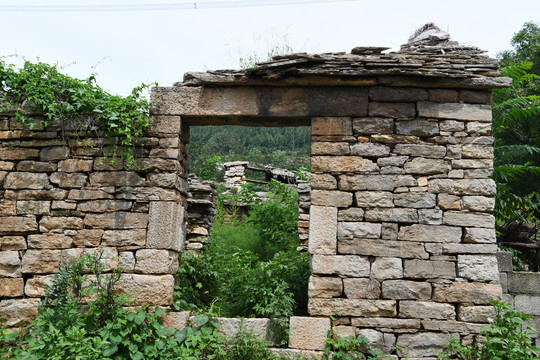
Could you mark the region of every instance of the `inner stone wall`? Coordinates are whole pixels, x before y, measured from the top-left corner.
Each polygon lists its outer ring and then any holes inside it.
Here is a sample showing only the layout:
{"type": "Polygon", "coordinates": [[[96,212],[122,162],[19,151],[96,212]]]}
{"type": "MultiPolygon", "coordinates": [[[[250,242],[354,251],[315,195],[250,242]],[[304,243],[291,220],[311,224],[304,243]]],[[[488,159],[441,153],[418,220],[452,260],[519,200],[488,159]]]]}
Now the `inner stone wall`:
{"type": "Polygon", "coordinates": [[[63,131],[57,126],[29,131],[18,124],[9,112],[0,116],[0,315],[3,327],[14,328],[26,325],[36,316],[36,306],[52,276],[59,268],[79,256],[100,250],[108,272],[118,266],[125,272],[117,288],[132,295],[136,304],[167,305],[172,303],[174,279],[178,264],[177,253],[183,249],[185,233],[184,211],[187,183],[184,178],[179,134],[180,118],[155,116],[145,136],[142,147],[137,149],[137,166],[124,166],[120,158],[114,162],[102,156],[107,152],[107,140],[95,138],[96,134],[86,134],[78,137],[67,129],[63,131]]]}

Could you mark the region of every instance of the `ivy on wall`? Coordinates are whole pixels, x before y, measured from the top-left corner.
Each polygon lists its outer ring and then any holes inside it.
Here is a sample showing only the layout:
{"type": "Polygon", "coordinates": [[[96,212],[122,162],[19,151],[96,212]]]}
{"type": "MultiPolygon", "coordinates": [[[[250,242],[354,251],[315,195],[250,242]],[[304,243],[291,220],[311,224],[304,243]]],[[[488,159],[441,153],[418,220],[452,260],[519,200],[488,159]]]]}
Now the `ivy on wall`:
{"type": "Polygon", "coordinates": [[[126,97],[122,97],[110,94],[97,85],[95,75],[91,76],[85,80],[76,79],[63,74],[59,70],[57,65],[51,65],[40,62],[34,63],[26,61],[20,69],[0,59],[0,87],[2,104],[1,110],[15,110],[15,117],[18,122],[32,129],[38,126],[48,126],[54,121],[71,124],[84,132],[90,130],[96,125],[102,126],[106,137],[115,139],[110,148],[111,153],[117,153],[129,164],[134,164],[133,148],[141,140],[144,129],[149,126],[150,120],[149,115],[150,103],[141,93],[151,85],[143,84],[133,89],[132,93],[126,97]],[[39,114],[43,116],[38,123],[32,114],[39,114]]]}

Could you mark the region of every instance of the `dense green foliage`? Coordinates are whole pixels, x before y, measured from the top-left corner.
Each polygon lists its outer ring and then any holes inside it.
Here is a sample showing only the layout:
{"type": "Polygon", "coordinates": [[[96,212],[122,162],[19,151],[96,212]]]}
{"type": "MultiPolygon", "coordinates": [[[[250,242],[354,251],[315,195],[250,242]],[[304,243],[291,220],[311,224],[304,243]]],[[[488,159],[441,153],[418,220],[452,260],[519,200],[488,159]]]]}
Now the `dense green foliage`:
{"type": "MultiPolygon", "coordinates": [[[[507,89],[498,89],[493,92],[493,133],[495,137],[494,170],[493,178],[497,183],[497,193],[495,206],[498,240],[500,244],[527,242],[534,240],[535,234],[533,223],[538,223],[540,216],[539,205],[540,195],[540,51],[540,28],[535,23],[526,23],[523,27],[512,39],[513,50],[503,52],[500,56],[503,75],[513,78],[513,86],[507,89]]],[[[537,271],[540,267],[534,250],[527,250],[520,246],[508,249],[514,254],[514,266],[519,269],[526,268],[537,271]]]]}
{"type": "Polygon", "coordinates": [[[4,109],[15,109],[17,120],[31,129],[37,126],[47,126],[55,121],[74,132],[89,132],[95,130],[95,126],[102,126],[105,131],[106,137],[115,139],[110,148],[111,153],[118,151],[121,157],[130,164],[134,163],[133,148],[141,139],[143,130],[149,125],[149,115],[150,103],[141,94],[149,86],[144,84],[134,89],[130,95],[126,97],[115,96],[108,93],[98,86],[94,74],[85,80],[75,79],[61,73],[57,65],[51,65],[40,62],[34,63],[26,61],[23,67],[18,69],[0,59],[0,90],[2,97],[4,109]],[[32,113],[42,114],[41,122],[36,124],[36,118],[32,113]]]}
{"type": "Polygon", "coordinates": [[[297,194],[287,189],[285,185],[272,180],[266,201],[257,200],[253,192],[245,191],[237,196],[237,200],[250,201],[250,213],[240,221],[236,217],[219,210],[214,229],[211,234],[211,243],[202,254],[196,256],[185,253],[180,258],[180,265],[177,275],[180,283],[175,292],[178,306],[186,308],[209,309],[220,316],[235,317],[265,317],[276,319],[278,324],[285,326],[290,316],[307,314],[307,282],[310,274],[308,255],[297,253],[297,194]],[[229,218],[228,222],[223,220],[229,218]]]}
{"type": "Polygon", "coordinates": [[[76,359],[80,360],[109,359],[182,359],[217,358],[221,354],[226,354],[226,348],[217,330],[217,324],[205,316],[195,316],[195,325],[181,331],[164,328],[159,321],[159,317],[165,312],[158,308],[151,312],[147,306],[133,311],[128,311],[121,307],[129,304],[128,297],[114,295],[114,285],[120,277],[119,271],[105,275],[99,257],[95,255],[82,258],[63,268],[55,275],[44,300],[40,304],[38,317],[29,327],[19,334],[3,332],[0,336],[0,355],[10,359],[20,359],[35,360],[41,359],[54,360],[76,359]],[[93,271],[93,278],[87,278],[82,272],[93,271]],[[85,303],[84,298],[93,299],[85,303]]]}
{"type": "Polygon", "coordinates": [[[494,359],[503,360],[530,360],[539,359],[540,353],[540,349],[534,346],[532,328],[528,327],[524,330],[526,326],[526,322],[531,316],[518,312],[509,305],[501,302],[491,304],[495,307],[496,316],[493,322],[482,330],[481,334],[485,337],[480,346],[478,345],[462,345],[456,339],[452,339],[445,347],[444,352],[439,355],[437,359],[478,360],[490,360],[494,359]]]}
{"type": "Polygon", "coordinates": [[[190,162],[190,171],[200,175],[205,163],[215,156],[219,156],[223,162],[238,161],[248,161],[253,166],[263,167],[269,165],[280,168],[295,170],[302,166],[309,167],[310,145],[310,127],[271,128],[236,126],[205,126],[203,127],[190,127],[190,144],[188,144],[188,154],[190,162]]]}

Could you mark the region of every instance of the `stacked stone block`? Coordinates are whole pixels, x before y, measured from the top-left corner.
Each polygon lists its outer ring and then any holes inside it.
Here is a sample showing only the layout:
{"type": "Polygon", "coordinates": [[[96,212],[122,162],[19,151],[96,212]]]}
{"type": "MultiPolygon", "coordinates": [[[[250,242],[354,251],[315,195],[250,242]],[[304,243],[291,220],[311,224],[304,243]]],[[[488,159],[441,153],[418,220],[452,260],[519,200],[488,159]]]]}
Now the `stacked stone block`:
{"type": "Polygon", "coordinates": [[[36,314],[36,306],[52,276],[60,267],[83,255],[99,251],[108,272],[119,266],[125,273],[118,284],[118,291],[132,294],[136,304],[167,305],[172,302],[173,276],[178,266],[177,253],[183,249],[185,232],[184,211],[187,182],[181,166],[184,155],[181,144],[179,117],[154,117],[141,146],[136,149],[137,165],[127,166],[119,159],[104,157],[109,143],[100,132],[79,135],[56,126],[29,131],[17,123],[9,112],[0,115],[0,315],[6,328],[25,326],[36,314]]]}
{"type": "Polygon", "coordinates": [[[298,233],[300,244],[299,251],[305,251],[307,250],[309,235],[309,214],[311,202],[311,189],[309,181],[298,181],[297,185],[298,197],[298,233]]]}
{"type": "Polygon", "coordinates": [[[501,295],[497,265],[493,210],[496,187],[490,177],[493,170],[493,139],[490,135],[491,121],[491,91],[483,90],[373,86],[365,89],[361,116],[346,117],[316,117],[312,119],[311,201],[309,251],[312,256],[309,289],[309,312],[311,316],[334,316],[341,327],[349,327],[351,332],[366,335],[383,349],[399,346],[398,355],[413,358],[435,357],[452,335],[462,337],[477,334],[487,321],[486,314],[490,301],[500,299],[501,295]]]}
{"type": "Polygon", "coordinates": [[[200,180],[194,175],[190,175],[188,182],[189,190],[187,200],[188,207],[187,208],[188,215],[187,219],[186,244],[186,249],[195,253],[199,253],[208,241],[209,235],[213,225],[216,213],[217,191],[217,183],[210,181],[204,181],[200,180]]]}

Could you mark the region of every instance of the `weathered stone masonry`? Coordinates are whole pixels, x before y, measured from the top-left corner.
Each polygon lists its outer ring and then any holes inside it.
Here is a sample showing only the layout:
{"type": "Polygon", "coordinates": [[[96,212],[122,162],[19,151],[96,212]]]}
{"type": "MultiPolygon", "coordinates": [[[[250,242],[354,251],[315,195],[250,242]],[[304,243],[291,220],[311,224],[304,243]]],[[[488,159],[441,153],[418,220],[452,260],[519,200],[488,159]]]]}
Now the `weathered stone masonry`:
{"type": "Polygon", "coordinates": [[[108,271],[118,265],[126,274],[119,283],[119,290],[132,294],[136,304],[168,305],[172,302],[173,276],[177,269],[177,253],[183,249],[185,228],[183,209],[187,187],[180,160],[182,156],[179,136],[181,119],[155,117],[144,139],[144,147],[138,150],[138,166],[123,166],[122,160],[103,159],[103,139],[87,138],[84,146],[74,135],[57,127],[29,131],[22,128],[13,118],[12,113],[0,114],[0,316],[7,328],[25,326],[36,314],[36,305],[53,273],[73,258],[100,248],[108,271]]]}
{"type": "MultiPolygon", "coordinates": [[[[1,217],[0,291],[10,299],[0,301],[0,314],[15,314],[10,307],[35,303],[32,282],[42,281],[42,275],[54,272],[62,262],[87,248],[103,246],[128,270],[142,302],[167,304],[170,300],[176,252],[182,250],[187,171],[185,151],[191,125],[228,124],[263,126],[288,126],[311,125],[311,201],[308,250],[312,257],[309,289],[310,318],[291,318],[291,348],[321,350],[332,315],[336,332],[363,334],[386,353],[398,344],[398,357],[434,358],[452,335],[471,341],[487,321],[485,307],[502,295],[497,268],[493,210],[494,182],[490,179],[493,165],[493,139],[491,135],[491,89],[509,85],[509,79],[498,77],[496,61],[485,57],[481,51],[449,41],[447,34],[429,30],[395,53],[383,54],[384,48],[354,48],[351,54],[291,55],[258,66],[246,72],[226,71],[186,74],[183,84],[153,89],[153,127],[144,145],[141,170],[101,165],[98,155],[69,139],[71,147],[63,147],[57,132],[44,131],[31,133],[16,128],[9,116],[1,122],[3,139],[0,151],[3,200],[0,206],[1,217]],[[152,276],[162,291],[144,281],[152,276]]],[[[19,326],[14,319],[9,326],[19,326]]]]}

